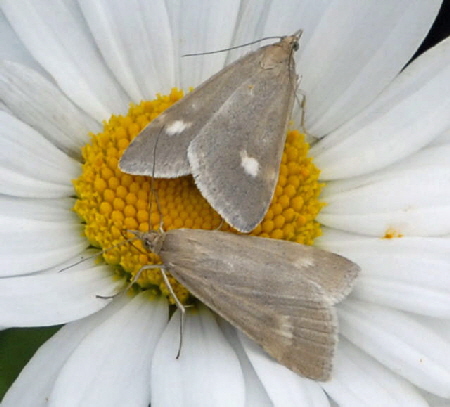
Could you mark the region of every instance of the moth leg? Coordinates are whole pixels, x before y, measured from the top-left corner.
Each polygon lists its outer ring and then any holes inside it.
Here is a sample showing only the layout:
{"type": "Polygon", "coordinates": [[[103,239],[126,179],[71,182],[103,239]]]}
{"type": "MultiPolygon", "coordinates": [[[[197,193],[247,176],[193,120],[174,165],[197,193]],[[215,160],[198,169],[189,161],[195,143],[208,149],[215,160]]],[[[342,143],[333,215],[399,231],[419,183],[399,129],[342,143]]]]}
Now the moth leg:
{"type": "Polygon", "coordinates": [[[125,239],[125,241],[121,242],[99,252],[88,256],[86,257],[82,257],[82,255],[80,259],[75,262],[58,270],[58,273],[62,272],[73,267],[77,266],[77,265],[96,257],[100,256],[107,252],[123,245],[129,242],[131,240],[129,239],[125,239]]]}
{"type": "Polygon", "coordinates": [[[301,123],[300,123],[303,130],[305,130],[305,116],[306,98],[306,94],[304,94],[301,90],[300,93],[302,95],[302,99],[300,104],[301,112],[301,123]]]}
{"type": "MultiPolygon", "coordinates": [[[[102,254],[112,249],[120,246],[121,245],[129,242],[136,249],[140,252],[144,254],[147,254],[137,246],[136,246],[132,243],[139,238],[136,237],[131,239],[126,236],[125,233],[128,232],[126,229],[123,229],[120,231],[125,240],[116,245],[115,245],[110,248],[104,250],[97,254],[98,255],[102,254]]],[[[100,295],[96,295],[96,298],[107,299],[112,299],[116,297],[120,294],[129,290],[131,287],[139,277],[141,273],[145,266],[138,271],[138,272],[131,281],[123,290],[119,290],[119,291],[111,295],[107,296],[100,295]]],[[[82,261],[75,263],[76,264],[80,263],[82,261]]]]}
{"type": "Polygon", "coordinates": [[[224,223],[224,221],[222,218],[221,221],[217,228],[214,229],[214,231],[220,230],[224,223]]]}
{"type": "MultiPolygon", "coordinates": [[[[140,252],[145,255],[148,253],[132,243],[139,240],[139,238],[137,237],[131,238],[131,239],[127,237],[125,233],[130,233],[134,232],[126,229],[121,229],[120,232],[123,237],[124,237],[125,241],[124,243],[125,243],[129,242],[134,248],[140,252]]],[[[140,272],[139,270],[138,275],[140,272]]]]}
{"type": "Polygon", "coordinates": [[[129,290],[136,280],[137,279],[136,276],[137,276],[141,273],[142,267],[137,274],[132,280],[129,284],[126,285],[125,288],[122,289],[113,294],[109,295],[106,296],[97,294],[96,297],[96,298],[105,299],[112,299],[125,292],[129,290]]]}
{"type": "Polygon", "coordinates": [[[301,110],[301,116],[300,125],[303,131],[305,131],[305,113],[306,99],[306,95],[303,90],[299,87],[299,83],[296,90],[295,97],[299,106],[301,110]]]}
{"type": "MultiPolygon", "coordinates": [[[[152,265],[148,265],[140,268],[140,269],[130,282],[131,283],[127,284],[125,288],[113,294],[106,296],[96,294],[96,298],[105,299],[112,299],[116,297],[124,292],[128,291],[135,282],[136,282],[143,270],[150,268],[161,267],[158,265],[159,266],[152,265]]],[[[133,245],[137,250],[141,251],[139,248],[133,245]]]]}
{"type": "Polygon", "coordinates": [[[184,305],[181,303],[173,290],[172,286],[169,281],[166,272],[166,268],[167,267],[163,266],[161,268],[161,272],[163,280],[171,295],[174,300],[177,307],[180,311],[181,313],[180,330],[180,334],[179,347],[177,352],[176,359],[178,359],[180,355],[181,351],[183,334],[184,329],[185,315],[186,310],[184,305]]]}
{"type": "MultiPolygon", "coordinates": [[[[126,286],[125,288],[111,295],[106,296],[100,295],[96,295],[96,298],[107,299],[111,299],[116,297],[120,294],[129,290],[132,286],[138,279],[143,271],[147,269],[160,268],[164,267],[161,265],[146,265],[142,267],[141,267],[134,277],[132,279],[126,286]]],[[[136,246],[135,247],[138,249],[136,246]]]]}

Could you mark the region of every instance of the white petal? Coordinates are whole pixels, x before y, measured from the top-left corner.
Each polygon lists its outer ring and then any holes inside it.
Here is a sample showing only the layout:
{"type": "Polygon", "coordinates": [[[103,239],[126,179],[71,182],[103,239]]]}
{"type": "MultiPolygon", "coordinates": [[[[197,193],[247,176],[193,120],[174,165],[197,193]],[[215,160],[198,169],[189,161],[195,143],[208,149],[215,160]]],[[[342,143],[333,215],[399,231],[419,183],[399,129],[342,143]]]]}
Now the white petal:
{"type": "Polygon", "coordinates": [[[307,39],[312,31],[318,20],[322,15],[327,2],[323,1],[319,2],[311,1],[285,0],[281,1],[263,0],[257,2],[241,2],[240,6],[239,15],[232,41],[229,46],[237,46],[238,48],[234,50],[229,50],[227,58],[227,64],[252,51],[256,50],[262,46],[276,42],[282,36],[292,34],[300,29],[303,30],[300,48],[307,39]],[[268,37],[273,37],[265,41],[257,42],[251,45],[241,46],[268,37]],[[257,19],[253,18],[258,15],[257,19]]]}
{"type": "Polygon", "coordinates": [[[337,402],[339,406],[376,407],[380,406],[387,407],[427,407],[426,403],[415,388],[408,382],[396,375],[349,343],[342,337],[335,356],[335,365],[331,382],[322,383],[322,386],[331,398],[337,402]]]}
{"type": "Polygon", "coordinates": [[[319,2],[315,1],[284,0],[281,2],[276,2],[272,1],[270,5],[266,5],[265,10],[267,17],[266,25],[261,37],[268,36],[290,35],[300,29],[303,31],[300,43],[300,48],[298,54],[302,53],[306,44],[308,43],[315,28],[323,17],[330,11],[330,6],[333,2],[329,0],[319,2]]]}
{"type": "MultiPolygon", "coordinates": [[[[269,42],[259,41],[270,34],[266,34],[267,28],[266,20],[272,6],[273,0],[261,0],[257,2],[241,2],[239,6],[238,14],[235,15],[236,8],[232,10],[233,14],[233,18],[237,17],[234,21],[235,25],[230,37],[230,31],[231,25],[225,28],[226,37],[221,32],[216,33],[216,39],[208,39],[209,42],[220,41],[222,49],[237,47],[223,53],[226,57],[225,60],[219,58],[219,54],[217,59],[212,55],[215,59],[207,58],[203,61],[207,64],[216,62],[218,70],[222,69],[223,65],[227,65],[233,62],[248,53],[259,49],[261,46],[278,40],[271,38],[269,42]],[[225,46],[225,41],[229,41],[229,44],[225,46]],[[256,44],[248,44],[256,41],[256,44]],[[257,15],[257,20],[253,17],[257,15]]],[[[198,46],[194,44],[189,44],[189,48],[185,47],[187,52],[192,52],[194,45],[198,48],[205,46],[200,43],[198,46]]],[[[283,27],[282,31],[278,30],[273,36],[278,36],[286,34],[283,27]]],[[[202,38],[197,38],[201,41],[206,40],[202,38]]]]}
{"type": "Polygon", "coordinates": [[[353,177],[380,169],[409,155],[427,144],[450,126],[450,120],[447,113],[450,108],[450,39],[442,42],[417,59],[401,73],[397,79],[366,109],[351,121],[320,142],[310,150],[315,159],[315,163],[321,170],[321,179],[335,179],[353,177]]]}
{"type": "Polygon", "coordinates": [[[1,101],[0,102],[0,111],[6,112],[7,113],[11,115],[13,115],[12,113],[6,105],[1,101]]]}
{"type": "MultiPolygon", "coordinates": [[[[418,315],[411,315],[413,319],[417,320],[418,322],[434,331],[449,342],[450,342],[450,319],[443,319],[431,318],[418,315]]],[[[448,398],[442,398],[432,394],[428,392],[423,391],[422,394],[429,404],[430,407],[450,407],[450,402],[448,398]]]]}
{"type": "Polygon", "coordinates": [[[317,245],[327,250],[341,254],[357,263],[362,269],[351,295],[356,298],[407,311],[442,318],[450,318],[450,238],[411,238],[407,237],[390,239],[383,239],[367,237],[358,237],[360,239],[346,240],[346,234],[334,231],[324,230],[324,235],[319,241],[317,245]]]}
{"type": "Polygon", "coordinates": [[[0,221],[2,225],[0,232],[0,240],[2,244],[0,248],[0,261],[7,266],[0,269],[0,276],[11,276],[36,272],[57,265],[81,252],[88,244],[81,232],[82,226],[71,209],[73,203],[72,199],[38,200],[23,199],[3,196],[0,199],[0,221]]]}
{"type": "Polygon", "coordinates": [[[341,330],[342,335],[388,367],[422,389],[443,397],[450,397],[450,343],[403,313],[371,304],[352,300],[347,300],[338,305],[338,311],[341,330]]]}
{"type": "Polygon", "coordinates": [[[220,318],[218,322],[220,327],[236,353],[240,362],[243,374],[245,385],[245,394],[246,398],[245,403],[245,407],[273,407],[273,404],[256,373],[245,352],[240,339],[239,339],[237,330],[231,324],[220,318]]]}
{"type": "Polygon", "coordinates": [[[99,124],[80,110],[51,82],[36,72],[23,65],[6,61],[2,61],[0,65],[0,92],[3,101],[14,115],[38,131],[58,148],[74,157],[80,157],[80,147],[89,141],[88,132],[98,132],[102,129],[99,124]]]}
{"type": "Polygon", "coordinates": [[[340,180],[327,182],[323,196],[325,197],[358,188],[376,182],[380,182],[386,179],[395,178],[405,173],[407,174],[413,170],[421,170],[425,172],[430,168],[435,168],[440,169],[444,172],[450,170],[450,163],[447,156],[450,152],[450,143],[441,143],[437,145],[428,146],[398,162],[385,168],[366,175],[340,180]]]}
{"type": "Polygon", "coordinates": [[[122,307],[128,303],[128,298],[122,297],[115,300],[98,312],[84,319],[63,326],[56,334],[40,347],[36,353],[22,371],[7,393],[2,401],[2,407],[49,407],[48,398],[61,368],[85,336],[94,330],[97,325],[110,317],[122,307]]]}
{"type": "MultiPolygon", "coordinates": [[[[238,48],[235,50],[229,50],[227,58],[227,64],[250,52],[259,48],[266,43],[262,42],[258,40],[268,36],[279,37],[283,35],[290,34],[290,32],[285,30],[285,26],[280,32],[280,25],[276,25],[274,33],[268,25],[268,16],[271,12],[273,8],[278,9],[280,8],[285,9],[286,0],[282,3],[269,0],[263,0],[256,2],[241,2],[237,20],[235,24],[235,32],[232,41],[230,45],[238,48]],[[257,41],[256,44],[242,45],[257,41]],[[256,20],[254,17],[255,15],[259,16],[256,20]]],[[[277,41],[277,38],[268,41],[277,41]]],[[[298,0],[294,0],[297,4],[298,0]]]]}
{"type": "Polygon", "coordinates": [[[207,406],[237,406],[244,406],[245,394],[244,382],[238,358],[231,347],[222,334],[212,313],[201,305],[198,311],[187,309],[183,335],[183,341],[180,356],[176,360],[179,344],[180,320],[180,311],[175,313],[161,338],[154,355],[152,366],[152,398],[151,403],[152,407],[169,406],[194,406],[198,407],[207,406]]]}
{"type": "Polygon", "coordinates": [[[33,129],[4,112],[0,112],[0,127],[1,131],[0,144],[0,193],[16,196],[51,198],[56,197],[69,196],[73,194],[73,187],[70,181],[79,175],[80,167],[78,163],[71,159],[33,129]]]}
{"type": "Polygon", "coordinates": [[[450,319],[431,318],[424,316],[419,315],[409,314],[410,316],[421,324],[431,329],[447,341],[450,342],[450,319]]]}
{"type": "Polygon", "coordinates": [[[29,66],[43,74],[45,72],[33,58],[23,45],[10,25],[4,14],[0,11],[0,37],[3,41],[0,41],[0,60],[7,60],[19,62],[24,65],[29,66]]]}
{"type": "Polygon", "coordinates": [[[111,317],[88,334],[69,358],[61,370],[52,393],[49,398],[49,406],[85,406],[108,407],[129,405],[134,406],[147,406],[150,400],[150,383],[151,361],[156,344],[168,320],[168,303],[162,298],[150,300],[145,294],[141,294],[132,300],[111,317]]]}
{"type": "Polygon", "coordinates": [[[10,23],[22,41],[34,57],[53,77],[63,91],[79,106],[86,112],[99,121],[108,117],[113,113],[122,113],[126,111],[128,98],[111,76],[90,36],[82,16],[75,2],[55,2],[50,5],[45,1],[24,1],[19,3],[14,1],[5,0],[1,2],[1,6],[10,23]]]}
{"type": "Polygon", "coordinates": [[[108,305],[109,301],[95,296],[115,294],[121,285],[120,281],[114,281],[110,268],[106,266],[98,266],[79,270],[68,270],[58,273],[33,275],[7,278],[0,279],[0,325],[11,327],[44,326],[56,325],[73,321],[90,315],[108,305]]]}
{"type": "Polygon", "coordinates": [[[425,2],[418,0],[405,0],[393,2],[355,2],[343,0],[330,2],[310,38],[305,37],[304,46],[299,50],[300,56],[298,70],[302,78],[300,85],[306,96],[306,127],[311,134],[323,136],[352,117],[371,102],[376,95],[393,79],[412,56],[427,33],[438,12],[441,2],[437,0],[425,2]]]}
{"type": "Polygon", "coordinates": [[[329,406],[329,401],[317,382],[302,377],[283,366],[271,358],[253,341],[249,339],[241,333],[238,334],[246,353],[256,372],[263,384],[274,406],[297,406],[302,405],[310,407],[329,406]]]}
{"type": "Polygon", "coordinates": [[[318,217],[319,221],[327,226],[362,234],[373,235],[381,237],[389,230],[394,230],[401,235],[431,236],[442,235],[450,232],[450,179],[449,175],[450,165],[447,154],[450,153],[450,145],[443,145],[426,149],[395,165],[373,174],[359,177],[349,180],[330,182],[324,190],[322,198],[327,204],[318,217]]]}
{"type": "Polygon", "coordinates": [[[4,266],[0,272],[0,276],[14,276],[32,273],[57,265],[68,258],[80,253],[87,245],[86,239],[82,237],[82,226],[79,224],[72,224],[68,222],[45,222],[6,218],[0,215],[0,221],[5,228],[0,230],[0,239],[3,243],[0,248],[0,258],[4,266]]]}
{"type": "Polygon", "coordinates": [[[44,199],[37,199],[19,198],[8,196],[0,196],[0,214],[7,218],[42,221],[47,222],[65,222],[69,224],[72,223],[80,223],[79,218],[73,213],[72,209],[76,199],[70,198],[44,199]]]}
{"type": "Polygon", "coordinates": [[[429,393],[424,392],[423,396],[427,401],[428,402],[427,406],[432,407],[450,407],[450,402],[448,399],[444,399],[433,395],[429,393]]]}
{"type": "Polygon", "coordinates": [[[179,70],[175,75],[179,78],[179,86],[185,89],[192,86],[196,86],[224,67],[227,53],[223,52],[211,55],[203,55],[180,58],[183,55],[189,53],[201,53],[228,48],[232,42],[234,36],[235,26],[239,16],[240,0],[235,0],[210,2],[202,0],[192,0],[187,3],[181,2],[166,2],[172,31],[172,37],[175,41],[173,45],[176,64],[179,70]]]}
{"type": "Polygon", "coordinates": [[[157,92],[168,92],[175,84],[174,72],[175,68],[173,44],[165,1],[151,1],[151,2],[136,0],[124,2],[119,0],[87,1],[80,1],[81,8],[101,53],[113,73],[135,102],[153,98],[157,92]]]}
{"type": "Polygon", "coordinates": [[[444,131],[435,139],[429,144],[431,145],[435,145],[450,144],[450,128],[449,128],[444,131]]]}

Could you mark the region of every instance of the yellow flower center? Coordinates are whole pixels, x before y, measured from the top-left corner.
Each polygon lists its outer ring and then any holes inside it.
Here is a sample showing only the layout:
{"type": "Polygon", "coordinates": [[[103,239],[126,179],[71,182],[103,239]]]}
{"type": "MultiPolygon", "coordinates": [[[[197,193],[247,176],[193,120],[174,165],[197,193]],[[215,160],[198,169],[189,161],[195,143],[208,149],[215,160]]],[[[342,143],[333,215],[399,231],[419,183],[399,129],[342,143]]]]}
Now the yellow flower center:
{"type": "MultiPolygon", "coordinates": [[[[159,227],[162,216],[166,230],[178,228],[215,229],[221,225],[221,218],[210,206],[198,191],[191,176],[174,179],[153,179],[153,185],[150,177],[129,175],[121,172],[118,167],[118,162],[123,152],[134,137],[152,120],[184,95],[174,88],[168,96],[159,96],[154,100],[131,106],[126,116],[112,116],[100,134],[91,135],[91,143],[82,148],[84,162],[81,176],[73,181],[78,199],[73,209],[85,223],[85,234],[92,246],[105,250],[103,257],[106,262],[114,266],[117,274],[132,282],[142,266],[150,264],[161,264],[160,258],[144,249],[140,241],[126,241],[125,229],[145,232],[159,227]],[[158,209],[153,191],[158,195],[160,214],[158,209]]],[[[301,133],[292,130],[287,136],[278,182],[272,202],[264,219],[251,235],[288,240],[310,245],[321,232],[319,223],[314,220],[323,205],[318,199],[322,185],[318,181],[319,171],[307,156],[309,147],[301,133]]],[[[157,268],[143,271],[135,282],[138,289],[156,289],[168,297],[168,291],[157,268]]],[[[174,280],[169,278],[175,293],[180,301],[188,302],[190,293],[174,280]]],[[[236,231],[224,223],[220,230],[236,231]]]]}

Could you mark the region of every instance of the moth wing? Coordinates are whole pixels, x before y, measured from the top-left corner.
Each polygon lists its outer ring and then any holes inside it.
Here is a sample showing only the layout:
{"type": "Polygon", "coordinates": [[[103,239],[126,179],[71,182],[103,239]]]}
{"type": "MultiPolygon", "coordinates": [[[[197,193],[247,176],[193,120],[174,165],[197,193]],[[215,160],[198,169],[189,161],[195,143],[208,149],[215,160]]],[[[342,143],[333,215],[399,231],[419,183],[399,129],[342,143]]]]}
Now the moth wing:
{"type": "Polygon", "coordinates": [[[305,275],[305,271],[309,266],[305,265],[293,267],[280,257],[274,258],[273,253],[264,249],[264,239],[233,235],[228,233],[181,229],[168,232],[160,255],[171,273],[198,298],[217,313],[258,343],[270,355],[282,364],[301,375],[318,380],[327,380],[330,376],[334,351],[337,341],[337,317],[331,303],[320,286],[305,275]]]}
{"type": "MultiPolygon", "coordinates": [[[[315,247],[304,245],[294,242],[285,241],[277,239],[264,238],[264,250],[274,256],[280,256],[293,267],[301,267],[309,280],[313,281],[319,285],[330,302],[335,304],[343,300],[350,292],[360,271],[360,267],[355,263],[348,259],[340,255],[315,247]]],[[[256,239],[260,240],[260,238],[252,236],[247,236],[251,239],[256,239]]]]}
{"type": "Polygon", "coordinates": [[[200,131],[188,148],[188,157],[197,186],[203,195],[215,210],[232,226],[242,232],[249,232],[258,225],[266,213],[272,198],[278,178],[280,164],[286,136],[287,126],[293,104],[296,84],[295,64],[291,57],[287,62],[272,69],[265,69],[259,64],[255,68],[253,74],[246,76],[234,90],[200,131]]]}
{"type": "MultiPolygon", "coordinates": [[[[191,169],[187,156],[188,147],[191,142],[214,115],[240,85],[245,78],[253,74],[266,46],[256,51],[248,54],[223,69],[203,83],[197,88],[165,111],[145,127],[131,143],[120,158],[119,166],[122,171],[135,175],[154,176],[158,178],[170,178],[191,174],[191,169]]],[[[218,130],[213,128],[213,133],[218,130]]]]}

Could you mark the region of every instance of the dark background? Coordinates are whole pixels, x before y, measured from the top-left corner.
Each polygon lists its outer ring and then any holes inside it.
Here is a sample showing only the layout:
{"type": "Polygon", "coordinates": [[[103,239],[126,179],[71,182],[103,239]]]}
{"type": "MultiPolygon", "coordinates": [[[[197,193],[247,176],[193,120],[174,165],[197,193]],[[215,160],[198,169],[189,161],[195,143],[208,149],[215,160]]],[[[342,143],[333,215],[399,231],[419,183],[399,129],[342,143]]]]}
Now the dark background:
{"type": "Polygon", "coordinates": [[[419,55],[442,40],[450,35],[450,0],[444,0],[439,13],[432,28],[413,58],[419,55]]]}

